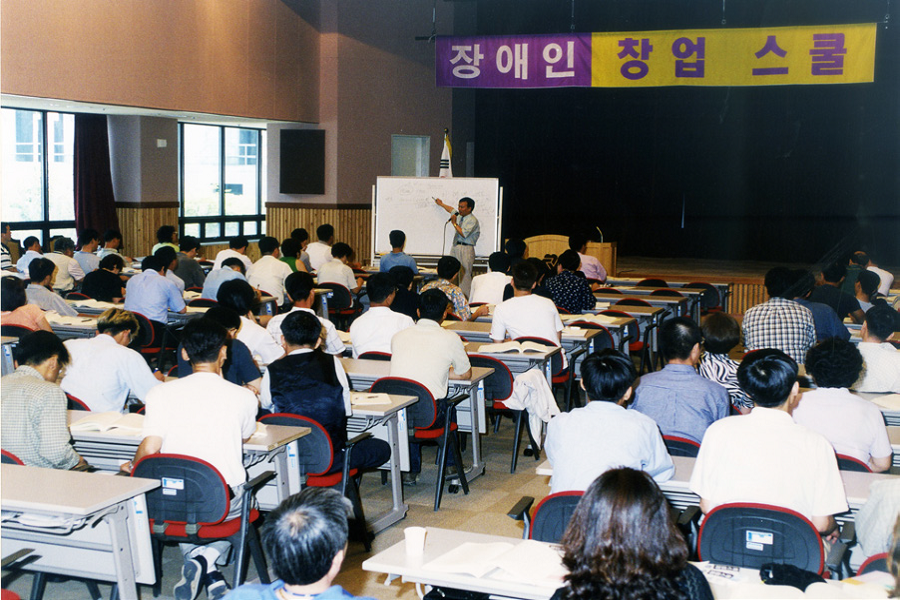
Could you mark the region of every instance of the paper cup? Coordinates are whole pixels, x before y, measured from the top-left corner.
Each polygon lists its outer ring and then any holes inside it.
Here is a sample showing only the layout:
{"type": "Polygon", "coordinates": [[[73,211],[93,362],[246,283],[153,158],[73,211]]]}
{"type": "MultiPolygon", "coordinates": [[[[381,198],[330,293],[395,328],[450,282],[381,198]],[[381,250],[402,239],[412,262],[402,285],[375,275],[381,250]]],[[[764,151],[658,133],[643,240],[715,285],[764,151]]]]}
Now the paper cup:
{"type": "Polygon", "coordinates": [[[424,551],[427,528],[414,526],[405,528],[406,555],[411,556],[423,556],[424,551]]]}

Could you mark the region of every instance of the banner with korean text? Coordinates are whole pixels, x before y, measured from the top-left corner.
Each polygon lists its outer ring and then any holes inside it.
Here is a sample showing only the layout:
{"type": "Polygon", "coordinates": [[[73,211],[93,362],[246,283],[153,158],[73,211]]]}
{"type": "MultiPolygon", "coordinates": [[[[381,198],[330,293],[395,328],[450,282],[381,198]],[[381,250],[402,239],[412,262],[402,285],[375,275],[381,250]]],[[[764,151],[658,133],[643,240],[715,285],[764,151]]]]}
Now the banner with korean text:
{"type": "Polygon", "coordinates": [[[439,37],[436,42],[436,79],[438,87],[515,88],[585,87],[723,86],[784,85],[874,82],[875,24],[840,25],[741,29],[723,29],[553,35],[439,37]]]}

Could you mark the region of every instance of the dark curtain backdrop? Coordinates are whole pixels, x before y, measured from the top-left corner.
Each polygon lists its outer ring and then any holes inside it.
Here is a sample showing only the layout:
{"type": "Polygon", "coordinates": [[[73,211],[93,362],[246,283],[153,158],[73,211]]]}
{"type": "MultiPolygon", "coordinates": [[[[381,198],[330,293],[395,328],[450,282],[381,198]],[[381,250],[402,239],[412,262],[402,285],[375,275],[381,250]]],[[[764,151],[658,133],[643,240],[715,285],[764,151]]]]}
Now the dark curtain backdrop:
{"type": "MultiPolygon", "coordinates": [[[[621,255],[773,260],[815,263],[840,242],[851,250],[860,245],[875,252],[882,264],[900,264],[900,26],[878,26],[874,83],[818,86],[520,90],[457,90],[454,96],[474,102],[475,176],[499,178],[504,190],[503,236],[525,237],[538,234],[604,231],[605,241],[617,241],[621,255]]],[[[722,28],[722,0],[608,0],[575,3],[576,32],[722,28]]],[[[877,22],[884,19],[885,2],[726,0],[726,28],[877,22]]],[[[569,32],[571,3],[554,0],[479,0],[476,32],[485,35],[569,32]]]]}
{"type": "Polygon", "coordinates": [[[77,231],[88,228],[96,229],[102,235],[106,229],[119,229],[111,176],[107,119],[106,115],[84,114],[75,114],[74,164],[75,194],[75,222],[77,231]]]}

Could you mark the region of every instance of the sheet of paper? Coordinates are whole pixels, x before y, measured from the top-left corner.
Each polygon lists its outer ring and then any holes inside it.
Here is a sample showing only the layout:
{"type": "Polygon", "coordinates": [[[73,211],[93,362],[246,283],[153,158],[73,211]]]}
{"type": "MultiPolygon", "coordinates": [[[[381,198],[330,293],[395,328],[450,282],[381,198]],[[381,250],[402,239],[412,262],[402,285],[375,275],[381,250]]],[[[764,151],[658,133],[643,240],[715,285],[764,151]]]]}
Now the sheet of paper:
{"type": "Polygon", "coordinates": [[[468,542],[461,545],[423,566],[424,570],[433,570],[452,573],[465,573],[477,577],[482,577],[496,568],[496,559],[513,548],[514,544],[502,542],[481,544],[468,542]]]}
{"type": "Polygon", "coordinates": [[[496,563],[499,570],[491,575],[491,579],[498,579],[528,583],[545,587],[558,587],[562,585],[564,576],[567,572],[561,561],[560,549],[557,545],[553,545],[533,540],[524,540],[513,548],[496,559],[496,563]]]}

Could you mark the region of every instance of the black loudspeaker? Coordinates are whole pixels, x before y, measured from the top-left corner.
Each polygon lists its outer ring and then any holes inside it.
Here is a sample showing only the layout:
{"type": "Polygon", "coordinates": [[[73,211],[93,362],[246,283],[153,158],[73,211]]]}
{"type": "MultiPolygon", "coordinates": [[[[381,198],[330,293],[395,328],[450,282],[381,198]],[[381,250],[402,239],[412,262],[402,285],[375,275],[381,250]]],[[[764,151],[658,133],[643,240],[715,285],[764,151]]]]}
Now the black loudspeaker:
{"type": "Polygon", "coordinates": [[[325,131],[319,130],[304,130],[286,129],[280,131],[280,193],[287,194],[325,194],[325,131]]]}

